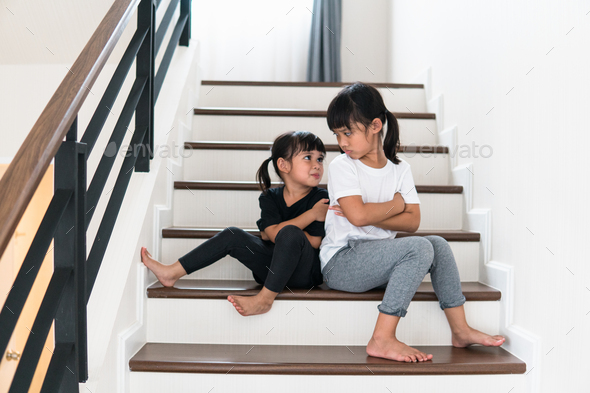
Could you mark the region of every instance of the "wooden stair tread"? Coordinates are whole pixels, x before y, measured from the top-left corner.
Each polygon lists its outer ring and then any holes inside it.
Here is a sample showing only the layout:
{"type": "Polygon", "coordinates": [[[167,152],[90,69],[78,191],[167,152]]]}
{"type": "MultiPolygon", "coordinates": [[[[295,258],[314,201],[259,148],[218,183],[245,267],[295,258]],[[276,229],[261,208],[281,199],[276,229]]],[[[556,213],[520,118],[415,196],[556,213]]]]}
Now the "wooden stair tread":
{"type": "MultiPolygon", "coordinates": [[[[164,287],[158,281],[147,288],[148,298],[172,298],[195,299],[226,299],[228,295],[241,295],[248,296],[257,294],[263,286],[252,280],[214,280],[192,279],[181,279],[176,282],[174,287],[164,287]]],[[[330,289],[324,282],[322,285],[308,289],[286,289],[277,296],[277,300],[310,300],[365,301],[379,301],[383,299],[384,289],[375,289],[361,293],[351,293],[330,289]]],[[[462,291],[467,301],[496,301],[501,299],[501,292],[480,282],[461,282],[462,291]]],[[[431,282],[422,282],[412,300],[417,301],[437,301],[431,282]]]]}
{"type": "MultiPolygon", "coordinates": [[[[188,181],[174,181],[174,189],[205,190],[223,190],[246,191],[260,191],[258,183],[253,181],[200,181],[196,180],[188,181]]],[[[445,185],[417,185],[416,189],[418,193],[461,194],[463,191],[463,186],[445,185]]],[[[271,188],[282,186],[284,183],[276,182],[271,182],[271,188]]],[[[327,189],[327,184],[318,184],[319,188],[327,189]]]]}
{"type": "MultiPolygon", "coordinates": [[[[233,81],[211,80],[202,80],[201,85],[232,86],[270,86],[293,87],[341,87],[353,84],[355,82],[290,82],[282,81],[284,82],[264,81],[233,81]]],[[[390,83],[367,83],[370,85],[379,88],[381,87],[386,88],[414,88],[423,89],[425,85],[421,84],[390,83]]]]}
{"type": "MultiPolygon", "coordinates": [[[[194,115],[214,115],[237,116],[263,116],[286,117],[326,117],[326,111],[322,111],[301,109],[284,109],[262,108],[241,108],[219,107],[199,107],[194,109],[194,115]]],[[[436,117],[434,113],[423,113],[401,112],[391,112],[399,119],[435,119],[436,117]]]]}
{"type": "Polygon", "coordinates": [[[497,374],[523,374],[526,370],[526,364],[503,348],[476,346],[457,348],[450,346],[415,346],[418,350],[433,354],[433,360],[425,362],[408,363],[367,356],[365,346],[282,345],[189,344],[183,343],[147,343],[129,360],[130,371],[139,372],[223,373],[242,374],[336,375],[428,375],[497,374]]]}
{"type": "MultiPolygon", "coordinates": [[[[232,141],[195,141],[191,142],[185,142],[184,148],[197,149],[226,150],[261,150],[265,151],[270,150],[273,144],[272,142],[254,142],[232,141]]],[[[398,152],[409,153],[449,154],[448,146],[400,146],[398,152]]],[[[336,144],[325,144],[326,151],[335,152],[340,152],[340,147],[336,144]]]]}
{"type": "MultiPolygon", "coordinates": [[[[448,241],[471,241],[478,242],[480,239],[480,234],[477,232],[472,232],[460,230],[419,230],[414,233],[402,232],[398,232],[396,237],[422,236],[437,235],[442,237],[448,241]]],[[[170,227],[162,229],[162,234],[163,238],[210,238],[225,228],[211,228],[189,227],[170,227]]],[[[259,229],[243,229],[254,235],[259,236],[259,229]]]]}

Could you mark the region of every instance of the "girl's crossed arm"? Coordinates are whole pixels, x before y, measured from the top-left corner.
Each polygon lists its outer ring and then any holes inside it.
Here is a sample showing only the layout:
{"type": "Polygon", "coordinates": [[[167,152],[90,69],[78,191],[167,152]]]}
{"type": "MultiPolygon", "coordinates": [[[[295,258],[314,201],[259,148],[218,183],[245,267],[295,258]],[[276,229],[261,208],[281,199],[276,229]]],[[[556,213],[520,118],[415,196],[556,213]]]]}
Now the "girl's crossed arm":
{"type": "Polygon", "coordinates": [[[346,217],[354,226],[365,226],[372,225],[383,229],[401,231],[414,232],[418,229],[420,222],[420,211],[419,204],[410,204],[406,205],[401,194],[396,193],[393,200],[380,203],[364,203],[360,195],[349,196],[338,199],[339,206],[332,206],[331,209],[336,210],[336,214],[346,217]]]}
{"type": "MultiPolygon", "coordinates": [[[[321,222],[325,221],[325,217],[328,209],[328,199],[322,199],[315,204],[313,208],[303,213],[296,218],[266,227],[263,232],[260,233],[263,240],[269,240],[274,243],[278,232],[287,225],[294,225],[303,230],[305,228],[315,221],[319,221],[321,222]]],[[[321,236],[312,236],[304,231],[305,234],[313,248],[319,248],[322,238],[321,236]]]]}
{"type": "Polygon", "coordinates": [[[389,217],[379,223],[373,225],[379,228],[389,230],[411,232],[416,232],[419,227],[421,218],[420,208],[420,204],[406,204],[403,212],[389,217]]]}

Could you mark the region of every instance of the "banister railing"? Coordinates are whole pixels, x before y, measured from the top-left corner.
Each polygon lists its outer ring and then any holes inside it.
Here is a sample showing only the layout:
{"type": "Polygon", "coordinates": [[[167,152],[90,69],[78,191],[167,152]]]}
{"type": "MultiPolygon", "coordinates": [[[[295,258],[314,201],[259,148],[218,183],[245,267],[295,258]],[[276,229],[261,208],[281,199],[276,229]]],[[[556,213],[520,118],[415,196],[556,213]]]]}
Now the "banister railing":
{"type": "Polygon", "coordinates": [[[10,388],[10,392],[28,391],[51,325],[55,321],[55,347],[42,388],[44,392],[78,392],[78,383],[88,380],[86,306],[112,233],[133,171],[148,171],[153,153],[154,129],[154,106],[177,44],[188,46],[190,37],[190,0],[171,0],[162,21],[156,31],[155,14],[160,0],[116,0],[50,100],[0,181],[0,256],[3,254],[21,218],[50,163],[55,157],[55,192],[0,314],[0,351],[5,352],[17,322],[46,254],[54,250],[54,271],[29,335],[10,388]],[[135,125],[129,149],[118,174],[113,190],[109,192],[107,206],[98,226],[98,231],[87,258],[86,232],[113,166],[116,157],[110,154],[103,154],[88,188],[86,162],[103,130],[107,118],[134,61],[136,65],[135,81],[110,137],[109,150],[115,143],[116,151],[120,149],[131,119],[135,113],[135,125]],[[82,137],[78,138],[77,115],[87,96],[136,9],[138,17],[137,29],[122,57],[82,137]],[[156,72],[155,57],[180,2],[180,13],[164,55],[156,72]],[[54,247],[48,250],[53,239],[54,247]]]}

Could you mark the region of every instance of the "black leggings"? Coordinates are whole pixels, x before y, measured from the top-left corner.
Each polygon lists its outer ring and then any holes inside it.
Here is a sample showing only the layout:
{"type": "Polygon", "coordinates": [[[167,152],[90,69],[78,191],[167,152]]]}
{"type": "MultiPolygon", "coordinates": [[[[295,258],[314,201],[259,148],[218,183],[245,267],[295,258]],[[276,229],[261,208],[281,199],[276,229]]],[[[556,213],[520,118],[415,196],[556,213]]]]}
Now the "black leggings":
{"type": "Polygon", "coordinates": [[[253,272],[253,276],[257,283],[262,284],[269,290],[279,293],[287,286],[295,288],[309,288],[323,283],[323,277],[320,270],[319,251],[313,248],[302,230],[294,225],[287,225],[280,230],[275,238],[275,243],[263,240],[236,227],[229,227],[217,234],[182,257],[178,260],[188,274],[212,264],[228,254],[239,261],[253,272]]]}

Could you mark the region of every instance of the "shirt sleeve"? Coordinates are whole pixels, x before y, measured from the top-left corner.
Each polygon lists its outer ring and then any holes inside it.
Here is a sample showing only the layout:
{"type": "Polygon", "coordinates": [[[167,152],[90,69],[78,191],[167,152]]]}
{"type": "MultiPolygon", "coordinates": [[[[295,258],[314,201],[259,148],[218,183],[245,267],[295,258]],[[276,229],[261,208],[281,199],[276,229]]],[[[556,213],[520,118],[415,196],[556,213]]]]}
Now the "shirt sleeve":
{"type": "Polygon", "coordinates": [[[396,189],[396,193],[400,192],[406,204],[420,204],[420,202],[411,171],[410,165],[406,163],[405,168],[402,169],[402,173],[399,180],[398,185],[396,189]]]}
{"type": "Polygon", "coordinates": [[[357,195],[362,195],[359,179],[356,169],[353,163],[347,161],[346,158],[344,158],[331,163],[328,169],[328,188],[333,196],[334,200],[330,204],[337,204],[338,199],[348,196],[357,195]]]}
{"type": "MultiPolygon", "coordinates": [[[[318,236],[323,237],[325,236],[324,223],[319,221],[314,221],[303,230],[311,236],[318,236]]],[[[317,193],[310,199],[309,206],[308,210],[312,208],[316,203],[322,199],[329,198],[327,190],[323,189],[319,189],[317,193]]]]}
{"type": "Polygon", "coordinates": [[[259,204],[261,211],[261,218],[257,221],[257,225],[260,231],[262,231],[269,226],[281,223],[282,221],[280,213],[279,208],[274,199],[271,196],[269,191],[267,194],[263,193],[259,196],[259,204]]]}

